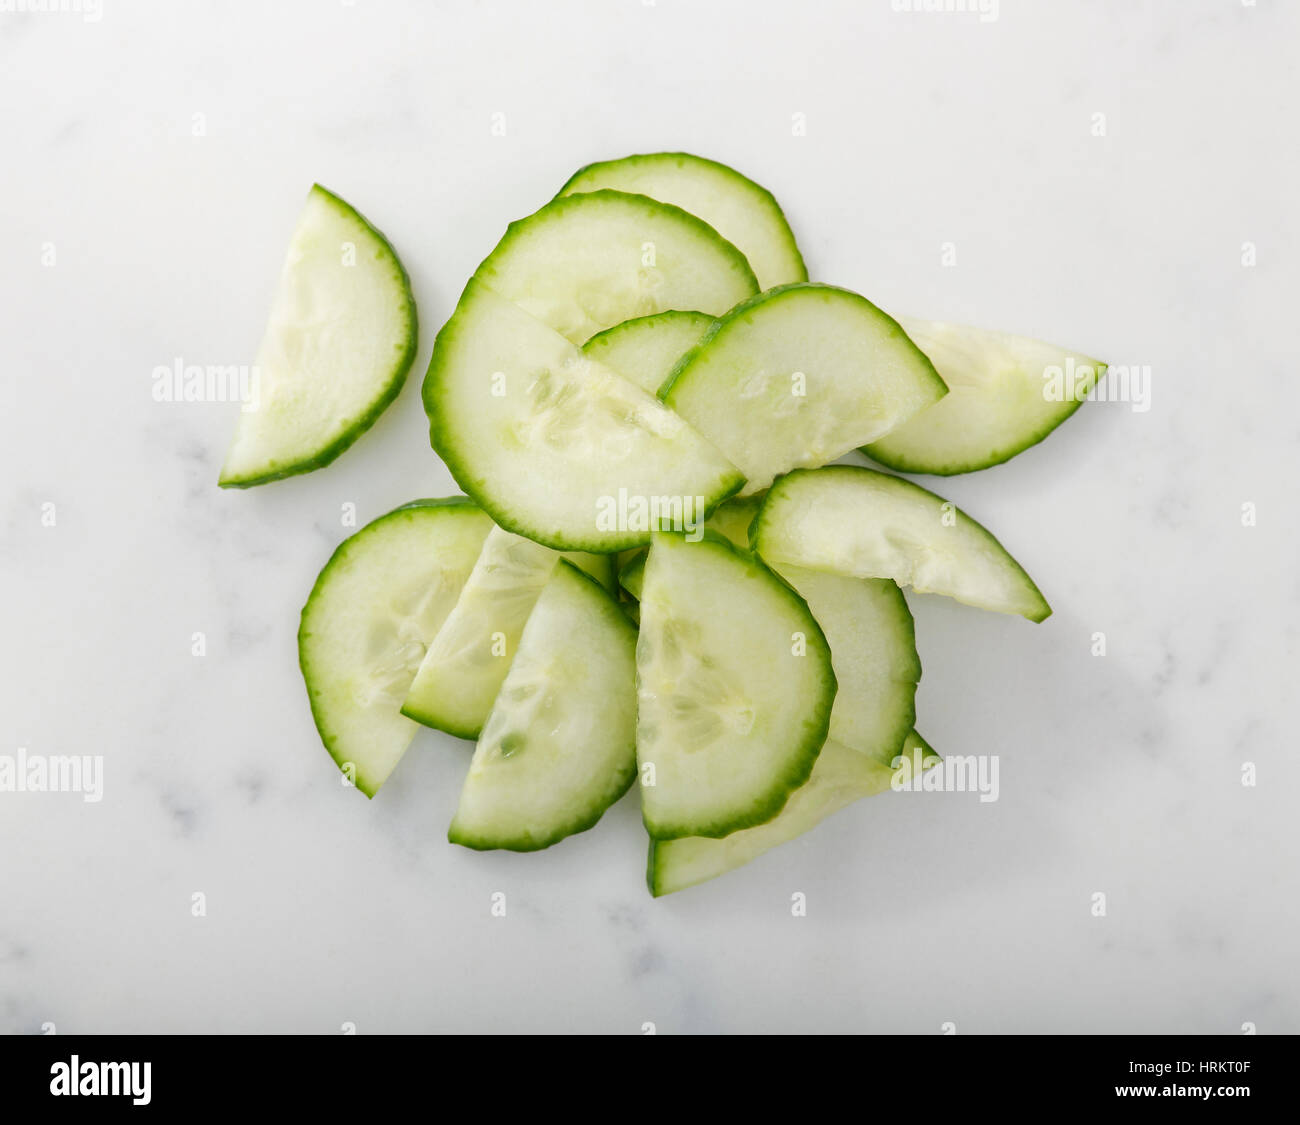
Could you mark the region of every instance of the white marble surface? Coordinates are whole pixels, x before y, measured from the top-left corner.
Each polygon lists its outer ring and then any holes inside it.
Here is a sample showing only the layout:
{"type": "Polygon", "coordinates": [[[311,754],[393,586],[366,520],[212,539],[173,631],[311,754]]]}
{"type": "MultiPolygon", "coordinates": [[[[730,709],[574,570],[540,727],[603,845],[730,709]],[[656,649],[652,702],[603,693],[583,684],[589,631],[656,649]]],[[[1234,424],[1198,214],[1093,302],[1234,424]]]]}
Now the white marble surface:
{"type": "Polygon", "coordinates": [[[1297,152],[1288,125],[1300,11],[1281,2],[1002,2],[997,19],[894,11],[892,3],[392,3],[174,4],[103,0],[102,15],[0,13],[0,338],[0,753],[103,755],[104,797],[0,793],[0,1029],[78,1031],[574,1031],[683,1033],[732,1030],[997,1031],[1299,1031],[1295,700],[1300,546],[1293,488],[1300,429],[1294,352],[1297,152]],[[1042,627],[913,596],[924,673],[919,725],[941,752],[999,754],[1001,800],[890,795],[854,807],[800,841],[704,889],[653,902],[642,885],[643,838],[628,800],[591,832],[540,855],[470,854],[444,842],[468,747],[425,732],[375,802],[343,789],[313,730],[295,661],[296,614],[319,567],[342,536],[341,504],[369,519],[410,498],[454,491],[428,444],[417,389],[435,329],[506,222],[536,208],[584,161],[669,147],[731,161],[772,188],[787,208],[815,277],[862,290],[887,308],[1037,335],[1153,370],[1151,410],[1094,402],[1037,451],[942,487],[999,534],[1042,584],[1057,613],[1042,627]],[[214,487],[235,408],[153,402],[150,372],[161,363],[249,363],[301,195],[315,178],[353,200],[391,236],[412,273],[424,328],[415,376],[377,428],[328,470],[242,494],[214,487]],[[495,891],[507,893],[506,918],[488,912],[495,891]]]}

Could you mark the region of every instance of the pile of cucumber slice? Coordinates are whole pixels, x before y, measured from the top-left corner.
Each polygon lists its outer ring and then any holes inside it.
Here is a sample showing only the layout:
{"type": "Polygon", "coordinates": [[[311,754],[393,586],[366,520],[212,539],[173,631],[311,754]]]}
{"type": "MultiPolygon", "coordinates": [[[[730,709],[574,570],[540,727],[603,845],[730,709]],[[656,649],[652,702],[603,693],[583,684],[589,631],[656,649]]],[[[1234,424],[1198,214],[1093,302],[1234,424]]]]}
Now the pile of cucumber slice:
{"type": "MultiPolygon", "coordinates": [[[[680,890],[734,869],[862,797],[888,791],[899,770],[940,760],[914,727],[920,664],[904,587],[1040,622],[1052,612],[1037,585],[988,530],[938,495],[860,460],[905,472],[947,475],[995,466],[1043,439],[1079,405],[1044,394],[1046,373],[1070,364],[1100,379],[1105,366],[1079,353],[1000,333],[888,315],[860,294],[810,281],[794,237],[774,196],[733,169],[698,156],[664,152],[588,165],[535,213],[512,224],[470,280],[435,342],[422,390],[432,444],[466,495],[406,504],[347,538],[322,569],[301,616],[300,663],[320,739],[352,785],[373,798],[424,724],[476,743],[448,839],[471,849],[539,850],[594,826],[609,806],[635,788],[650,841],[647,883],[655,896],[680,890]]],[[[346,450],[398,394],[415,354],[416,312],[406,273],[385,236],[336,195],[314,187],[295,232],[258,360],[260,404],[243,413],[219,483],[243,488],[321,467],[346,450]]]]}

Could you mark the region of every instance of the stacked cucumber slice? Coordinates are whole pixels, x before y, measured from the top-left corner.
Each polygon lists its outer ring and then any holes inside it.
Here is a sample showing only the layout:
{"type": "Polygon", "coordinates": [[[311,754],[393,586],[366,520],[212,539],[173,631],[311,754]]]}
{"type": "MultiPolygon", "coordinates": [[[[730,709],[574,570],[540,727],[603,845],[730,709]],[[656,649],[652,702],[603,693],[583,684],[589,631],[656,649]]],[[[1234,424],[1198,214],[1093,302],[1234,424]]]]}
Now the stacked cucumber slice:
{"type": "MultiPolygon", "coordinates": [[[[1024,338],[889,315],[859,294],[810,281],[789,225],[771,193],[725,165],[686,154],[663,152],[588,165],[552,200],[514,224],[478,268],[434,344],[422,392],[432,443],[466,496],[414,502],[376,520],[344,542],[323,569],[301,615],[300,662],[320,737],[349,781],[371,798],[391,775],[421,724],[476,742],[448,839],[467,848],[536,851],[594,826],[608,807],[633,788],[649,838],[648,887],[659,896],[714,878],[803,833],[856,799],[887,791],[901,771],[940,760],[915,728],[920,662],[904,587],[1041,623],[1052,611],[1028,573],[983,526],[944,499],[900,477],[838,460],[866,455],[889,469],[947,475],[995,466],[1043,439],[1079,406],[1044,393],[1050,372],[1072,365],[1086,393],[1106,369],[1088,356],[1024,338]]],[[[336,196],[315,188],[295,234],[259,362],[269,373],[264,408],[244,414],[220,483],[252,485],[322,466],[349,445],[396,395],[414,351],[415,311],[405,273],[385,238],[336,196]],[[349,266],[334,261],[341,244],[356,251],[349,266]]]]}

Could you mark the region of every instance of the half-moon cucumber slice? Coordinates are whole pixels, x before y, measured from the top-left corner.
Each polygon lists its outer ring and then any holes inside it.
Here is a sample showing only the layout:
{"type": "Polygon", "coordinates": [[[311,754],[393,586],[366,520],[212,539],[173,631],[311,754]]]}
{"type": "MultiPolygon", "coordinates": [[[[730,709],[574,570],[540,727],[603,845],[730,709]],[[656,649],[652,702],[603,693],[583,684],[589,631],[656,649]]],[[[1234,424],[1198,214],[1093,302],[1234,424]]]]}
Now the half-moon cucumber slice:
{"type": "Polygon", "coordinates": [[[316,725],[326,749],[362,793],[372,798],[394,769],[419,727],[399,711],[427,647],[453,608],[492,525],[488,517],[463,496],[443,500],[423,500],[401,507],[363,527],[339,546],[320,573],[303,610],[298,639],[300,665],[316,725]]]}
{"type": "Polygon", "coordinates": [[[649,393],[656,394],[681,357],[698,343],[714,322],[714,318],[702,313],[671,310],[623,322],[594,336],[583,345],[583,352],[590,358],[616,371],[649,393]]]}
{"type": "MultiPolygon", "coordinates": [[[[885,763],[828,739],[806,784],[794,792],[779,815],[765,823],[716,840],[697,837],[650,841],[646,881],[652,894],[659,897],[707,881],[744,865],[760,855],[807,832],[829,816],[857,800],[888,791],[896,769],[885,763]]],[[[909,734],[900,753],[909,758],[919,750],[923,770],[940,760],[915,730],[909,734]]]]}
{"type": "Polygon", "coordinates": [[[478,849],[538,850],[595,825],[604,811],[628,790],[636,776],[635,628],[608,592],[593,579],[561,559],[544,588],[524,628],[518,650],[477,745],[449,834],[451,842],[478,849]]]}
{"type": "Polygon", "coordinates": [[[637,664],[638,704],[637,753],[641,774],[643,819],[652,837],[721,836],[771,819],[809,775],[825,737],[836,689],[829,648],[822,630],[798,594],[757,560],[712,535],[694,543],[677,534],[658,534],[650,547],[642,589],[637,664]]]}
{"type": "Polygon", "coordinates": [[[698,346],[682,359],[662,394],[663,400],[712,441],[747,476],[746,495],[766,488],[776,476],[796,467],[822,465],[884,434],[942,398],[947,389],[930,362],[892,319],[860,295],[835,287],[800,283],[769,291],[735,308],[712,327],[698,346]]]}
{"type": "Polygon", "coordinates": [[[242,405],[236,431],[219,478],[221,487],[249,487],[320,468],[334,460],[371,426],[399,392],[414,358],[417,338],[416,309],[405,270],[385,237],[349,204],[317,184],[309,194],[290,243],[266,330],[255,360],[251,400],[242,405]]]}
{"type": "Polygon", "coordinates": [[[1075,412],[1106,371],[1105,365],[1090,357],[1033,339],[965,326],[900,317],[898,321],[918,347],[929,357],[949,387],[949,394],[876,441],[863,447],[863,452],[886,467],[905,472],[944,475],[967,473],[1002,463],[1045,438],[1075,412]]]}
{"type": "Polygon", "coordinates": [[[404,716],[462,738],[478,739],[514,657],[523,628],[559,560],[565,557],[608,587],[611,583],[612,556],[575,553],[567,556],[494,526],[453,609],[430,644],[401,709],[404,716]]]}
{"type": "Polygon", "coordinates": [[[679,208],[639,195],[605,190],[555,199],[533,214],[510,225],[505,235],[474,276],[576,344],[623,321],[675,308],[717,315],[758,292],[759,286],[743,254],[705,222],[679,208]]]}
{"type": "Polygon", "coordinates": [[[827,737],[887,763],[892,760],[915,721],[915,694],[922,670],[916,648],[913,619],[901,589],[892,580],[849,577],[788,565],[774,565],[774,569],[802,595],[827,637],[838,686],[827,737]]]}
{"type": "Polygon", "coordinates": [[[523,309],[476,280],[470,280],[454,314],[438,335],[422,391],[433,445],[461,487],[503,528],[555,549],[607,553],[645,544],[656,527],[690,528],[743,483],[742,476],[714,446],[678,415],[618,373],[584,356],[580,349],[523,309]]]}
{"type": "Polygon", "coordinates": [[[859,467],[833,466],[789,473],[772,486],[750,533],[756,550],[775,567],[791,565],[857,577],[889,578],[920,593],[942,594],[977,608],[1021,615],[1037,623],[1050,615],[1052,609],[1024,569],[983,526],[941,497],[898,477],[859,467]]]}
{"type": "Polygon", "coordinates": [[[739,249],[748,260],[762,289],[807,280],[806,268],[785,215],[771,192],[726,165],[690,154],[666,152],[632,156],[590,164],[580,170],[561,188],[560,196],[605,189],[642,194],[679,207],[705,221],[739,249]]]}

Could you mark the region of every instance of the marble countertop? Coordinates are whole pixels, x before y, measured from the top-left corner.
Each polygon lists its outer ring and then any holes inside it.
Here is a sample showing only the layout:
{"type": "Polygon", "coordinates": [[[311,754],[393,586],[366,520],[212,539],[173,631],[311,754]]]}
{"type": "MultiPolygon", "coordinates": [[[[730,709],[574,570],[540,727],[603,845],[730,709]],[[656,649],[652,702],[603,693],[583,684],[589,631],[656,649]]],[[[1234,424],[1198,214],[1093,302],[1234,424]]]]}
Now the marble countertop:
{"type": "Polygon", "coordinates": [[[876,1031],[1300,1032],[1296,698],[1300,542],[1293,490],[1300,431],[1292,332],[1298,286],[1297,157],[1283,114],[1296,99],[1296,8],[1225,0],[985,4],[980,12],[910,12],[906,3],[643,2],[173,4],[92,0],[0,14],[0,143],[6,170],[0,218],[0,754],[100,756],[102,796],[0,792],[0,1031],[273,1031],[876,1031]],[[692,150],[734,164],[771,188],[785,206],[815,278],[861,290],[886,309],[1036,335],[1150,372],[1149,402],[1092,402],[1045,444],[1002,467],[937,485],[996,532],[1038,580],[1057,612],[1041,627],[913,595],[923,673],[918,726],[941,753],[998,755],[1000,796],[890,794],[850,808],[800,840],[709,886],[656,901],[647,896],[637,807],[626,799],[594,830],[538,855],[473,854],[444,841],[470,747],[425,731],[375,802],[343,788],[313,729],[296,663],[296,615],[352,504],[362,523],[409,499],[456,491],[428,444],[418,387],[435,331],[508,221],[534,210],[583,162],[660,148],[692,150]],[[424,330],[414,376],[375,429],[329,469],[240,494],[214,485],[237,406],[153,401],[151,374],[158,365],[251,363],[289,230],[313,180],[351,199],[390,235],[411,272],[424,330]]]}

